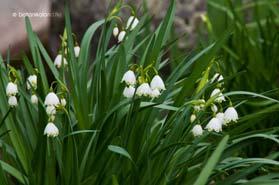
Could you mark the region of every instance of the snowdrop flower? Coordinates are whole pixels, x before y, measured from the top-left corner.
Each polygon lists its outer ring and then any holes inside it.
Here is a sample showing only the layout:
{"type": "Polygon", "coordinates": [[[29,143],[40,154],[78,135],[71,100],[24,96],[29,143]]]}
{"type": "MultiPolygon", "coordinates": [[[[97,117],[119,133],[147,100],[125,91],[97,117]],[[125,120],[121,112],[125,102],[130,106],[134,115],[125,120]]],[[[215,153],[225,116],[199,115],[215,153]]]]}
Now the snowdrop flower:
{"type": "Polygon", "coordinates": [[[228,123],[232,121],[235,122],[238,120],[238,114],[235,108],[234,107],[231,107],[227,108],[224,114],[224,119],[225,123],[228,123]]]}
{"type": "Polygon", "coordinates": [[[56,110],[55,106],[48,106],[47,105],[46,110],[47,115],[52,116],[50,115],[55,115],[56,114],[56,110]]]}
{"type": "Polygon", "coordinates": [[[193,123],[196,119],[196,115],[194,114],[193,113],[190,117],[190,122],[193,123]]]}
{"type": "Polygon", "coordinates": [[[17,98],[14,96],[10,96],[8,100],[8,102],[9,106],[14,107],[16,107],[18,105],[17,98]]]}
{"type": "Polygon", "coordinates": [[[34,93],[31,97],[31,100],[32,104],[38,104],[38,98],[34,93]]]}
{"type": "Polygon", "coordinates": [[[11,82],[9,82],[6,88],[6,92],[7,96],[14,96],[18,93],[18,89],[16,84],[11,82]]]}
{"type": "Polygon", "coordinates": [[[132,16],[131,15],[128,19],[126,27],[126,29],[129,29],[129,27],[131,31],[132,30],[138,25],[139,21],[136,17],[132,16]]]}
{"type": "Polygon", "coordinates": [[[212,132],[210,131],[221,132],[222,130],[222,124],[220,120],[218,118],[214,117],[215,118],[212,118],[206,126],[205,128],[209,131],[212,132]]]}
{"type": "Polygon", "coordinates": [[[214,104],[212,104],[211,107],[212,112],[216,113],[218,111],[218,107],[214,104]]]}
{"type": "Polygon", "coordinates": [[[140,85],[137,89],[136,94],[139,96],[150,96],[151,95],[151,91],[152,91],[148,83],[144,83],[140,85]]]}
{"type": "Polygon", "coordinates": [[[203,130],[201,126],[202,125],[198,125],[198,124],[194,126],[192,130],[192,132],[195,138],[196,137],[201,136],[203,134],[203,130]]]}
{"type": "Polygon", "coordinates": [[[136,77],[133,71],[129,70],[123,75],[122,81],[120,82],[124,82],[123,81],[128,85],[132,86],[136,84],[136,77]]]}
{"type": "Polygon", "coordinates": [[[135,92],[135,88],[132,86],[128,86],[127,88],[126,86],[123,92],[123,96],[127,98],[132,98],[133,97],[135,92]]]}
{"type": "Polygon", "coordinates": [[[158,98],[161,94],[159,90],[157,89],[153,89],[152,91],[151,89],[150,97],[153,98],[158,98]]]}
{"type": "Polygon", "coordinates": [[[216,118],[220,120],[223,126],[224,124],[225,126],[224,117],[224,113],[220,112],[216,114],[216,118]]]}
{"type": "Polygon", "coordinates": [[[45,99],[44,104],[47,106],[58,106],[60,102],[59,103],[59,99],[55,93],[52,92],[48,93],[48,94],[45,99]]]}
{"type": "Polygon", "coordinates": [[[225,99],[225,98],[220,89],[217,88],[213,90],[210,97],[218,96],[215,98],[215,102],[220,103],[226,100],[225,99]]]}
{"type": "Polygon", "coordinates": [[[54,123],[50,122],[51,123],[48,123],[44,130],[44,135],[47,135],[47,137],[55,137],[59,135],[59,131],[57,127],[56,127],[54,123]]]}
{"type": "Polygon", "coordinates": [[[119,28],[118,27],[114,27],[113,30],[113,36],[116,37],[117,37],[117,36],[119,33],[119,28]]]}
{"type": "Polygon", "coordinates": [[[62,98],[60,101],[61,105],[64,107],[65,107],[67,103],[65,98],[62,98]]]}
{"type": "Polygon", "coordinates": [[[32,86],[35,90],[37,87],[37,76],[35,75],[30,75],[27,79],[26,86],[27,84],[27,89],[30,90],[32,86]]]}
{"type": "Polygon", "coordinates": [[[126,32],[125,31],[121,31],[118,36],[118,43],[122,42],[126,34],[126,32]]]}
{"type": "Polygon", "coordinates": [[[159,75],[155,75],[151,81],[150,85],[152,90],[157,89],[160,91],[161,90],[165,90],[165,86],[163,81],[161,77],[159,75]]]}
{"type": "Polygon", "coordinates": [[[76,57],[78,57],[80,52],[80,47],[79,46],[75,46],[74,49],[75,58],[76,57]]]}
{"type": "Polygon", "coordinates": [[[224,80],[224,78],[221,74],[217,73],[212,77],[211,82],[212,83],[217,80],[219,82],[223,80],[224,80]]]}
{"type": "Polygon", "coordinates": [[[63,61],[64,66],[66,66],[68,64],[66,59],[61,56],[63,55],[59,54],[58,54],[55,59],[54,61],[54,65],[58,68],[60,68],[62,65],[62,59],[63,61]]]}

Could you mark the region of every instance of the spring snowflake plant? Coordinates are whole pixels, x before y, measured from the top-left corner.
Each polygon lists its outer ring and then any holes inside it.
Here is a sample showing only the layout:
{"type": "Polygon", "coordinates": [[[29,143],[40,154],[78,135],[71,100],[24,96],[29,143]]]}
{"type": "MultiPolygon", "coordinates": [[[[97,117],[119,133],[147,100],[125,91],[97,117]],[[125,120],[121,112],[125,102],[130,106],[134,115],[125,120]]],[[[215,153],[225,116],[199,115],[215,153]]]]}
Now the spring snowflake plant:
{"type": "Polygon", "coordinates": [[[277,141],[274,130],[272,135],[268,135],[268,131],[259,131],[258,134],[245,132],[245,116],[238,120],[239,112],[247,99],[239,97],[236,101],[231,96],[242,95],[276,101],[266,96],[248,92],[226,92],[227,86],[224,80],[230,77],[217,74],[210,78],[208,74],[218,71],[211,63],[222,48],[222,43],[229,35],[225,33],[221,40],[202,49],[193,57],[183,55],[168,59],[167,51],[172,51],[173,40],[171,36],[173,21],[175,14],[175,1],[172,0],[161,24],[154,31],[149,26],[151,16],[138,14],[134,8],[120,1],[113,7],[105,19],[92,24],[85,33],[80,43],[72,32],[68,6],[65,10],[65,30],[61,37],[61,45],[55,58],[51,58],[36,34],[32,30],[31,22],[26,17],[26,26],[30,47],[31,57],[23,56],[22,61],[24,65],[21,69],[16,69],[9,65],[9,56],[5,61],[0,57],[1,76],[0,81],[0,146],[1,150],[0,181],[3,185],[17,184],[78,185],[144,184],[148,185],[171,184],[196,185],[237,183],[250,181],[246,176],[237,172],[257,170],[257,176],[261,173],[262,167],[268,168],[278,164],[274,160],[277,155],[271,155],[266,158],[249,159],[240,154],[247,152],[241,147],[250,143],[253,138],[263,138],[277,141]],[[93,44],[97,52],[92,54],[90,49],[92,37],[97,38],[99,44],[93,44]],[[175,60],[170,74],[164,74],[162,69],[175,60]],[[126,19],[121,13],[122,9],[129,12],[130,18],[126,19]],[[50,74],[51,79],[45,74],[50,74]]]}

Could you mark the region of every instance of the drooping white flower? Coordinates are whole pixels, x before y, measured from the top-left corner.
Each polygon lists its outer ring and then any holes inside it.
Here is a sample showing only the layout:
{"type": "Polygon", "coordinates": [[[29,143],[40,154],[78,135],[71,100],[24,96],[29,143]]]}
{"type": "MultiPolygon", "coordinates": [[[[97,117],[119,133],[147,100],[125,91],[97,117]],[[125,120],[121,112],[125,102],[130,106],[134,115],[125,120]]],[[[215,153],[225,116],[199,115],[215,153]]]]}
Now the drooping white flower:
{"type": "Polygon", "coordinates": [[[37,88],[37,76],[35,75],[30,75],[27,79],[26,86],[27,84],[27,89],[30,90],[32,86],[33,89],[35,89],[37,88]]]}
{"type": "Polygon", "coordinates": [[[9,106],[14,107],[16,107],[18,105],[17,98],[14,96],[10,96],[8,100],[8,102],[9,106]]]}
{"type": "Polygon", "coordinates": [[[214,104],[212,104],[211,107],[212,112],[216,113],[218,111],[218,107],[214,104]]]}
{"type": "Polygon", "coordinates": [[[224,78],[221,74],[217,73],[212,77],[211,82],[211,83],[215,82],[217,80],[219,82],[223,80],[224,80],[224,78]]]}
{"type": "Polygon", "coordinates": [[[50,115],[55,115],[56,114],[56,110],[55,106],[48,106],[47,105],[46,110],[47,115],[52,116],[50,115]]]}
{"type": "Polygon", "coordinates": [[[14,96],[18,93],[18,89],[16,84],[11,82],[10,81],[6,87],[6,95],[9,96],[14,96]]]}
{"type": "Polygon", "coordinates": [[[206,126],[205,128],[209,131],[212,132],[210,131],[221,132],[222,130],[222,124],[220,120],[215,117],[213,118],[212,118],[206,126]]]}
{"type": "Polygon", "coordinates": [[[136,95],[141,96],[150,96],[151,95],[151,91],[152,91],[148,83],[144,83],[142,84],[137,88],[136,95]]]}
{"type": "Polygon", "coordinates": [[[121,81],[121,82],[125,82],[127,85],[132,86],[136,84],[136,77],[133,71],[132,70],[128,70],[123,76],[122,80],[121,81]]]}
{"type": "Polygon", "coordinates": [[[116,38],[118,36],[119,32],[119,28],[117,26],[113,28],[113,36],[116,38]]]}
{"type": "Polygon", "coordinates": [[[159,90],[157,89],[153,89],[152,91],[151,89],[150,97],[153,98],[158,98],[161,94],[159,90]]]}
{"type": "Polygon", "coordinates": [[[47,135],[47,137],[55,137],[59,135],[59,131],[55,124],[51,122],[49,122],[46,126],[44,130],[44,135],[47,135]]]}
{"type": "Polygon", "coordinates": [[[231,107],[227,108],[224,114],[224,121],[226,124],[233,121],[234,122],[236,122],[238,119],[238,114],[235,108],[234,107],[231,107]]]}
{"type": "Polygon", "coordinates": [[[63,55],[59,54],[58,54],[55,59],[54,61],[54,65],[58,68],[60,68],[62,65],[62,59],[63,61],[64,66],[66,66],[68,64],[66,59],[61,56],[63,55]]]}
{"type": "Polygon", "coordinates": [[[128,19],[126,27],[126,29],[129,29],[129,27],[131,31],[132,30],[138,25],[139,21],[136,17],[132,16],[131,15],[128,19]]]}
{"type": "Polygon", "coordinates": [[[165,85],[162,79],[159,75],[155,75],[151,81],[150,85],[151,87],[151,89],[155,90],[153,89],[158,89],[159,91],[161,90],[165,90],[165,85]]]}
{"type": "Polygon", "coordinates": [[[194,114],[193,113],[190,117],[190,122],[193,123],[196,119],[196,115],[194,114]]]}
{"type": "Polygon", "coordinates": [[[118,36],[118,43],[122,42],[126,34],[126,32],[125,31],[121,31],[118,36]]]}
{"type": "Polygon", "coordinates": [[[201,126],[201,125],[198,124],[194,126],[192,130],[192,132],[195,138],[196,137],[201,136],[203,134],[203,130],[201,126]]]}
{"type": "Polygon", "coordinates": [[[75,58],[76,57],[78,57],[80,52],[80,47],[79,46],[75,46],[74,49],[75,58]]]}
{"type": "Polygon", "coordinates": [[[34,93],[31,97],[31,100],[32,104],[38,104],[38,98],[34,93]]]}
{"type": "Polygon", "coordinates": [[[65,107],[67,103],[65,98],[62,98],[60,101],[61,105],[64,107],[65,107]]]}
{"type": "Polygon", "coordinates": [[[127,98],[132,98],[133,97],[135,92],[135,88],[132,86],[127,86],[129,87],[125,87],[123,91],[123,96],[127,98]]]}
{"type": "Polygon", "coordinates": [[[220,112],[216,114],[216,118],[220,120],[223,126],[224,124],[225,126],[224,117],[224,113],[220,112]]]}
{"type": "Polygon", "coordinates": [[[217,88],[213,90],[210,97],[212,97],[217,96],[214,101],[218,103],[220,103],[224,101],[225,101],[225,97],[224,96],[219,88],[217,88]]]}
{"type": "Polygon", "coordinates": [[[59,99],[55,93],[52,92],[48,93],[48,94],[45,99],[44,104],[47,106],[58,106],[60,102],[59,103],[59,99]]]}

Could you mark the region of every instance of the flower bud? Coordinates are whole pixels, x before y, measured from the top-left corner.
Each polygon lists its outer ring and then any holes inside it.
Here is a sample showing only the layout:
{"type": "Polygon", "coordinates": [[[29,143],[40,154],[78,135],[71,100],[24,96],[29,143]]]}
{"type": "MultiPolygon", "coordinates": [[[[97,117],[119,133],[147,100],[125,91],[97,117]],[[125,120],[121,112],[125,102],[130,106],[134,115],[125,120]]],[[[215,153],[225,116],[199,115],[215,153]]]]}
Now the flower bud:
{"type": "Polygon", "coordinates": [[[132,30],[138,25],[139,21],[136,17],[132,16],[131,15],[128,19],[126,27],[126,29],[128,29],[132,30]]]}
{"type": "Polygon", "coordinates": [[[59,54],[58,54],[55,59],[54,61],[54,65],[58,68],[61,68],[62,64],[62,59],[63,61],[64,66],[66,66],[68,64],[66,59],[61,56],[63,55],[59,54]]]}
{"type": "Polygon", "coordinates": [[[121,31],[118,36],[118,43],[122,42],[126,34],[126,32],[125,31],[121,31]]]}

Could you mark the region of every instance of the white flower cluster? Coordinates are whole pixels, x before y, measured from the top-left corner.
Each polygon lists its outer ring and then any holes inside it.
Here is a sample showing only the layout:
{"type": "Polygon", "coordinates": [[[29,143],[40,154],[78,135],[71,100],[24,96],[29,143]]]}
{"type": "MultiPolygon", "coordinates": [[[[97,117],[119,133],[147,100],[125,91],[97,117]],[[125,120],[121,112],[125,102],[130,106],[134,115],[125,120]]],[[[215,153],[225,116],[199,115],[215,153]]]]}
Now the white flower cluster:
{"type": "Polygon", "coordinates": [[[156,98],[160,96],[161,95],[161,91],[165,90],[165,85],[162,79],[159,75],[155,75],[152,80],[151,79],[150,85],[146,82],[143,83],[138,86],[136,90],[135,86],[137,82],[135,74],[132,70],[129,70],[123,75],[122,82],[125,82],[127,86],[125,88],[123,92],[123,95],[127,98],[132,98],[136,92],[136,95],[140,97],[144,96],[145,97],[156,98]]]}
{"type": "MultiPolygon", "coordinates": [[[[238,119],[238,114],[236,110],[233,106],[228,107],[225,111],[226,112],[218,112],[218,108],[216,104],[212,103],[210,107],[214,115],[209,121],[205,128],[207,130],[210,132],[214,131],[215,132],[221,132],[224,125],[225,126],[231,122],[236,122],[238,119]]],[[[214,98],[214,102],[219,104],[225,101],[225,98],[220,89],[220,88],[217,88],[212,91],[210,98],[214,98]]],[[[192,132],[195,137],[197,136],[201,136],[203,133],[203,129],[201,125],[198,124],[193,127],[192,132]]],[[[216,81],[218,82],[218,86],[221,87],[223,84],[223,76],[217,73],[213,77],[210,81],[212,83],[216,81]]],[[[198,112],[204,108],[205,104],[206,104],[204,100],[199,102],[202,102],[198,105],[194,105],[194,111],[198,112]]],[[[190,117],[191,124],[192,123],[196,120],[196,116],[194,112],[190,117]]]]}
{"type": "Polygon", "coordinates": [[[18,88],[16,83],[10,82],[9,82],[6,87],[6,94],[8,97],[8,103],[10,107],[15,107],[19,104],[18,103],[16,96],[18,93],[18,88]]]}
{"type": "Polygon", "coordinates": [[[58,128],[57,128],[53,122],[55,120],[55,116],[57,112],[56,108],[57,109],[60,106],[66,106],[66,100],[65,98],[61,98],[60,101],[58,97],[54,92],[50,92],[46,97],[44,103],[46,107],[46,112],[49,118],[49,122],[45,128],[44,133],[44,135],[46,135],[49,137],[54,137],[58,136],[59,132],[58,128]]]}
{"type": "Polygon", "coordinates": [[[31,75],[27,78],[26,85],[28,90],[32,90],[31,101],[32,104],[38,104],[38,98],[36,94],[35,93],[35,92],[37,88],[37,76],[35,75],[31,75]]]}
{"type": "MultiPolygon", "coordinates": [[[[131,31],[138,25],[139,21],[135,16],[130,16],[128,19],[126,26],[126,30],[130,30],[131,31]]],[[[113,36],[118,39],[119,44],[121,42],[122,42],[125,37],[126,33],[125,29],[124,28],[121,32],[118,27],[114,27],[113,32],[113,36]]]]}

